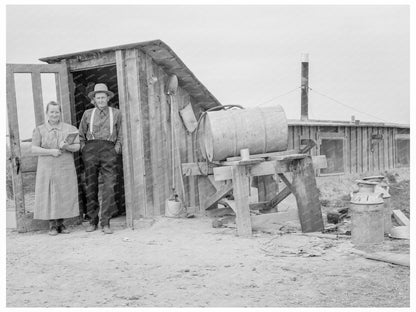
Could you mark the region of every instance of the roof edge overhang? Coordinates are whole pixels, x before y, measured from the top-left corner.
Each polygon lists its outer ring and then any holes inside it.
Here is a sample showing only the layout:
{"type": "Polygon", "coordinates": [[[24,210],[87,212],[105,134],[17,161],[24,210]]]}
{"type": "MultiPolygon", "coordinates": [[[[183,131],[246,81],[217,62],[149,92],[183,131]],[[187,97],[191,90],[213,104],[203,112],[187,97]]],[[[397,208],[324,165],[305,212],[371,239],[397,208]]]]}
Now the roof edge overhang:
{"type": "Polygon", "coordinates": [[[199,80],[170,47],[161,40],[157,39],[157,40],[121,45],[72,53],[40,58],[39,60],[50,64],[60,62],[66,59],[78,58],[84,56],[92,56],[113,51],[131,49],[139,49],[143,52],[148,54],[154,60],[157,65],[162,67],[168,75],[174,74],[177,76],[181,87],[184,89],[201,104],[204,109],[209,109],[209,108],[222,105],[218,100],[199,80]],[[163,55],[168,55],[171,62],[162,61],[157,59],[157,49],[163,50],[163,55]],[[171,66],[173,62],[177,66],[171,66]]]}
{"type": "Polygon", "coordinates": [[[296,125],[304,126],[339,126],[362,127],[381,127],[404,128],[410,128],[409,124],[388,123],[380,122],[367,122],[363,121],[353,122],[344,121],[322,120],[304,120],[288,119],[288,126],[298,126],[296,125]]]}

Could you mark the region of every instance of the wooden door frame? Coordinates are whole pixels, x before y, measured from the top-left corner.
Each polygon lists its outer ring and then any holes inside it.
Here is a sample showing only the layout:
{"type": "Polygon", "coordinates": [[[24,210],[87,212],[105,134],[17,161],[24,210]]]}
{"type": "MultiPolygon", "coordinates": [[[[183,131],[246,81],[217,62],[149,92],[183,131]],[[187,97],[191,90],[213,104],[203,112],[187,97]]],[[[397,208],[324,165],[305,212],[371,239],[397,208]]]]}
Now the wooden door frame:
{"type": "Polygon", "coordinates": [[[36,127],[44,122],[44,107],[42,95],[41,73],[51,73],[55,74],[56,90],[57,101],[61,103],[62,111],[62,117],[64,122],[71,123],[71,114],[68,78],[68,72],[66,64],[62,63],[60,64],[6,64],[6,84],[8,120],[10,147],[10,156],[9,163],[12,169],[12,176],[16,215],[16,223],[18,232],[27,232],[31,226],[25,220],[26,212],[24,199],[23,180],[20,163],[21,157],[20,140],[18,116],[14,73],[21,73],[31,74],[31,79],[32,85],[35,115],[35,121],[36,127]]]}
{"type": "Polygon", "coordinates": [[[325,176],[332,176],[343,175],[346,173],[347,161],[346,156],[347,158],[347,151],[346,142],[347,138],[341,134],[336,134],[332,135],[328,135],[320,136],[318,139],[317,145],[318,151],[318,155],[321,155],[321,150],[322,140],[342,140],[343,146],[343,172],[331,173],[322,173],[321,170],[323,169],[319,169],[318,174],[318,176],[324,177],[325,176]]]}

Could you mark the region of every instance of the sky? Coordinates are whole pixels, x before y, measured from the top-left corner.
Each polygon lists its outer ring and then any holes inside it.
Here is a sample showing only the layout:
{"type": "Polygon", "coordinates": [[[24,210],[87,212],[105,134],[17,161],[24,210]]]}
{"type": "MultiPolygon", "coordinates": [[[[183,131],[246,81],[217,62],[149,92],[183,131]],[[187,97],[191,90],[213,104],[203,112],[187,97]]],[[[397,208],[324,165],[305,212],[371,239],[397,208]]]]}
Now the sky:
{"type": "MultiPolygon", "coordinates": [[[[169,45],[195,75],[222,104],[237,104],[248,107],[282,105],[288,119],[300,119],[301,53],[309,53],[309,119],[350,121],[352,114],[357,120],[410,124],[410,11],[408,5],[339,5],[335,6],[319,5],[260,5],[172,6],[162,5],[152,6],[138,5],[86,6],[82,5],[68,6],[15,6],[7,5],[6,10],[6,63],[41,63],[38,58],[151,40],[160,39],[169,45]]],[[[20,100],[19,106],[31,106],[30,101],[20,100]]],[[[24,107],[21,111],[32,112],[24,107]]]]}

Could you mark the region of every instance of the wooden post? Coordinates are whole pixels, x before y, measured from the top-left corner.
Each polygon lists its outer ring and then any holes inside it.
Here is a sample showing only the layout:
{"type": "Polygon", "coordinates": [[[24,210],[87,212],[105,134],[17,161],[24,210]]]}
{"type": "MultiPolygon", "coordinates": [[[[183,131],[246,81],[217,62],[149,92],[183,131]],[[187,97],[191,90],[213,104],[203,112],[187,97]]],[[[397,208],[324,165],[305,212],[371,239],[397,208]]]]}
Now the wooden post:
{"type": "Polygon", "coordinates": [[[252,236],[252,229],[250,216],[249,201],[249,176],[247,175],[246,166],[232,166],[232,176],[234,192],[234,196],[236,205],[236,216],[237,234],[240,236],[252,236]]]}
{"type": "Polygon", "coordinates": [[[302,54],[301,59],[301,120],[308,120],[308,92],[309,88],[308,84],[309,76],[309,65],[308,54],[302,54]]]}
{"type": "Polygon", "coordinates": [[[311,157],[306,157],[306,158],[298,160],[293,171],[292,191],[296,198],[299,217],[303,233],[320,231],[324,228],[318,189],[316,184],[315,173],[313,167],[311,157]]]}

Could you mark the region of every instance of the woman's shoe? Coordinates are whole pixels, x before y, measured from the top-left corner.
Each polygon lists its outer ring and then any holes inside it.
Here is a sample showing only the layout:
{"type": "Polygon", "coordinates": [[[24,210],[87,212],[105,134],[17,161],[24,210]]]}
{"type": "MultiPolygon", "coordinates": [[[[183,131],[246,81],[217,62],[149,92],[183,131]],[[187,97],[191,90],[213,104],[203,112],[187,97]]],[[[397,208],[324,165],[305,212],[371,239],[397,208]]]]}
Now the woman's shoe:
{"type": "Polygon", "coordinates": [[[59,226],[58,229],[58,233],[65,234],[69,234],[70,232],[63,224],[59,226]]]}
{"type": "Polygon", "coordinates": [[[48,234],[52,236],[58,235],[58,231],[56,227],[52,227],[49,231],[49,232],[48,234]]]}

